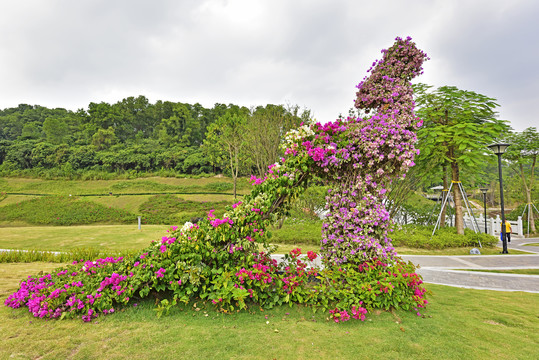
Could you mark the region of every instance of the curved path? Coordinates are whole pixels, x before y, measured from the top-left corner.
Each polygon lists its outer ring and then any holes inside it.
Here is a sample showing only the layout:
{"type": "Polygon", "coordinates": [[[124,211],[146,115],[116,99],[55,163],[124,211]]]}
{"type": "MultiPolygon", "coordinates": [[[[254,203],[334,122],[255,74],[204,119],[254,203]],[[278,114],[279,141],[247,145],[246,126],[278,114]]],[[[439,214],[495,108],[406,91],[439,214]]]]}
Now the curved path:
{"type": "Polygon", "coordinates": [[[508,245],[509,255],[482,255],[448,256],[408,255],[401,255],[402,258],[419,265],[418,273],[422,275],[425,282],[429,283],[468,288],[507,291],[521,291],[539,293],[539,275],[527,275],[492,273],[458,270],[463,269],[501,270],[510,269],[539,269],[539,246],[525,246],[524,243],[539,243],[539,238],[532,238],[528,239],[513,239],[508,245]],[[511,254],[512,249],[527,251],[534,253],[523,255],[511,254]]]}

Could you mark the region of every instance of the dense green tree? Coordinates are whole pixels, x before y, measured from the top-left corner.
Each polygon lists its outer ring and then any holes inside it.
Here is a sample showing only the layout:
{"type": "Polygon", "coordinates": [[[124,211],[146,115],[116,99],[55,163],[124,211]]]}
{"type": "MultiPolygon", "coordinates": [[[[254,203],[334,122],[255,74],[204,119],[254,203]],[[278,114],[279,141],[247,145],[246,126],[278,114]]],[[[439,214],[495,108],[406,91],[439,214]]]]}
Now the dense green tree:
{"type": "Polygon", "coordinates": [[[68,124],[64,119],[60,119],[56,117],[47,117],[43,123],[43,131],[45,135],[47,142],[54,144],[60,144],[66,141],[68,133],[68,124]]]}
{"type": "Polygon", "coordinates": [[[92,143],[96,148],[98,150],[108,149],[117,142],[117,138],[114,130],[111,126],[107,129],[99,129],[92,137],[92,143]]]}
{"type": "Polygon", "coordinates": [[[231,109],[214,123],[209,126],[204,143],[204,148],[209,160],[213,165],[224,166],[230,170],[234,183],[234,197],[236,197],[237,180],[241,167],[245,165],[249,156],[246,136],[247,130],[247,116],[233,109],[231,109]]]}
{"type": "Polygon", "coordinates": [[[14,140],[18,138],[22,134],[22,130],[25,124],[20,118],[20,114],[16,113],[8,113],[6,110],[4,115],[0,115],[0,139],[9,140],[14,140]]]}
{"type": "Polygon", "coordinates": [[[32,139],[36,140],[40,138],[41,136],[41,127],[39,123],[37,122],[30,122],[24,124],[21,131],[21,135],[19,137],[20,140],[28,140],[32,139]]]}
{"type": "Polygon", "coordinates": [[[120,107],[111,105],[105,102],[97,103],[91,102],[88,107],[88,114],[87,121],[98,128],[105,129],[113,128],[114,130],[123,120],[122,115],[120,107]]]}
{"type": "Polygon", "coordinates": [[[89,169],[97,164],[96,152],[94,147],[89,145],[79,146],[73,147],[70,156],[68,160],[69,162],[75,170],[80,169],[89,169]]]}
{"type": "Polygon", "coordinates": [[[12,141],[8,140],[4,140],[0,139],[0,164],[2,164],[8,152],[8,151],[12,144],[12,141]]]}
{"type": "MultiPolygon", "coordinates": [[[[532,195],[534,189],[536,172],[537,158],[539,154],[539,134],[535,127],[530,127],[521,132],[509,134],[506,138],[507,142],[511,144],[503,158],[510,159],[511,167],[521,180],[522,190],[525,195],[528,206],[528,210],[533,214],[533,210],[529,208],[533,202],[532,195]]],[[[534,234],[536,231],[534,216],[530,216],[530,224],[531,230],[534,234]]]]}
{"type": "Polygon", "coordinates": [[[258,174],[261,178],[268,170],[268,166],[276,162],[280,156],[282,156],[279,146],[283,137],[290,129],[298,127],[302,122],[307,124],[311,122],[310,111],[304,110],[300,113],[299,105],[286,107],[282,105],[273,105],[269,104],[265,107],[260,106],[252,110],[247,126],[247,139],[252,159],[257,169],[258,174]]]}
{"type": "Polygon", "coordinates": [[[155,128],[161,120],[155,117],[155,111],[153,105],[151,105],[146,97],[142,96],[136,97],[127,97],[113,106],[117,108],[122,117],[122,120],[116,128],[116,133],[118,137],[124,141],[128,139],[133,139],[138,132],[142,132],[145,137],[149,137],[152,135],[155,128]]]}
{"type": "Polygon", "coordinates": [[[190,152],[188,156],[184,160],[182,169],[184,173],[193,174],[206,173],[210,173],[212,170],[211,163],[200,148],[194,147],[190,152]]]}
{"type": "Polygon", "coordinates": [[[159,128],[159,138],[162,143],[168,146],[176,145],[189,146],[190,144],[190,137],[193,130],[191,127],[193,123],[190,110],[187,105],[178,103],[173,108],[172,116],[166,119],[162,119],[159,128]]]}
{"type": "Polygon", "coordinates": [[[417,133],[419,141],[418,147],[421,151],[421,156],[424,161],[437,161],[441,167],[448,166],[451,174],[451,180],[454,184],[453,189],[456,217],[455,224],[458,234],[464,234],[462,199],[457,185],[461,180],[460,172],[463,167],[470,169],[479,169],[479,165],[488,159],[489,155],[486,150],[486,146],[496,138],[503,136],[509,130],[506,122],[498,119],[496,110],[498,106],[495,99],[471,91],[461,90],[452,86],[444,86],[431,91],[432,86],[421,84],[414,86],[416,98],[416,113],[424,121],[423,126],[417,133]]]}
{"type": "Polygon", "coordinates": [[[56,145],[46,142],[41,142],[36,144],[33,148],[31,152],[32,157],[31,162],[32,167],[52,168],[58,165],[55,160],[56,156],[55,157],[56,151],[56,145]]]}
{"type": "Polygon", "coordinates": [[[5,161],[8,161],[13,164],[19,169],[28,169],[32,167],[32,151],[37,142],[36,140],[25,140],[13,142],[9,148],[5,157],[5,161]]]}

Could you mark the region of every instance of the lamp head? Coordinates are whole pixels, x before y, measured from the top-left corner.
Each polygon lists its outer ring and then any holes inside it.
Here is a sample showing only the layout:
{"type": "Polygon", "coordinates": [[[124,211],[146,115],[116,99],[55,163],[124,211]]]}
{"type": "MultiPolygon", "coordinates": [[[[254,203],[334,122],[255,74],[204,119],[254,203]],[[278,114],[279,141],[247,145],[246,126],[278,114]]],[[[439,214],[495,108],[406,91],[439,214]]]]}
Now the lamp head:
{"type": "Polygon", "coordinates": [[[511,144],[500,143],[496,143],[498,144],[494,144],[488,145],[488,148],[492,151],[497,155],[502,155],[510,145],[511,144]]]}

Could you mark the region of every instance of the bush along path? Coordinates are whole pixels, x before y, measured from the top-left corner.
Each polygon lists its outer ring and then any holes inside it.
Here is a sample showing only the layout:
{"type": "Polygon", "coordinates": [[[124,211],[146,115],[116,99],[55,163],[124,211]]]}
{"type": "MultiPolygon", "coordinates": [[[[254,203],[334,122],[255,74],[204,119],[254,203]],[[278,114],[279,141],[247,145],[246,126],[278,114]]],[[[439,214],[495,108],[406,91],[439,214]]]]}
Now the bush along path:
{"type": "Polygon", "coordinates": [[[396,254],[388,237],[389,216],[382,202],[389,181],[406,173],[416,155],[414,130],[421,125],[414,114],[410,80],[420,73],[426,56],[410,39],[397,38],[395,44],[383,52],[383,59],[374,63],[369,77],[358,85],[356,107],[376,113],[367,119],[348,118],[325,124],[305,125],[287,134],[284,144],[285,157],[279,163],[272,165],[263,180],[252,177],[253,191],[241,201],[229,207],[220,219],[211,210],[205,219],[195,224],[187,223],[180,228],[172,227],[169,234],[134,256],[76,262],[53,273],[29,278],[21,282],[20,289],[6,299],[5,304],[13,308],[27,307],[34,316],[44,318],[82,317],[85,322],[110,313],[136,299],[152,295],[162,298],[157,308],[158,316],[179,302],[201,299],[213,303],[219,311],[228,312],[246,308],[251,304],[265,308],[288,303],[304,304],[328,311],[336,323],[353,318],[363,320],[368,312],[374,309],[405,309],[419,312],[427,302],[421,278],[416,272],[413,264],[402,261],[396,254]],[[307,252],[307,258],[301,256],[301,249],[294,249],[280,265],[270,257],[268,225],[275,221],[290,209],[290,204],[309,184],[312,179],[322,179],[332,188],[327,197],[329,214],[323,227],[321,254],[307,252]],[[318,269],[309,265],[317,256],[321,256],[324,268],[318,269]],[[264,251],[258,252],[259,244],[263,245],[264,251]]]}

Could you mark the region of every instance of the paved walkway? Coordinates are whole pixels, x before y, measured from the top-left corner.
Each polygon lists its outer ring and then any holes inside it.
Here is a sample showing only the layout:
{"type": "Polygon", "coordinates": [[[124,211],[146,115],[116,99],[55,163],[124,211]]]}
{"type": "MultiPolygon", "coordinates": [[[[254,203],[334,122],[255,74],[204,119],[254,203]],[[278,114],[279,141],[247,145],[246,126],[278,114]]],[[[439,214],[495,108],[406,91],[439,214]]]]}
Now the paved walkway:
{"type": "Polygon", "coordinates": [[[539,269],[539,246],[525,246],[526,243],[539,243],[539,238],[531,239],[513,239],[508,245],[508,255],[477,255],[455,256],[402,255],[402,258],[419,265],[418,273],[422,275],[424,282],[444,285],[468,288],[507,291],[521,291],[539,293],[539,275],[525,275],[490,273],[471,271],[459,271],[459,269],[481,269],[485,270],[500,269],[539,269]],[[511,254],[512,249],[534,252],[534,254],[524,255],[511,254]]]}

